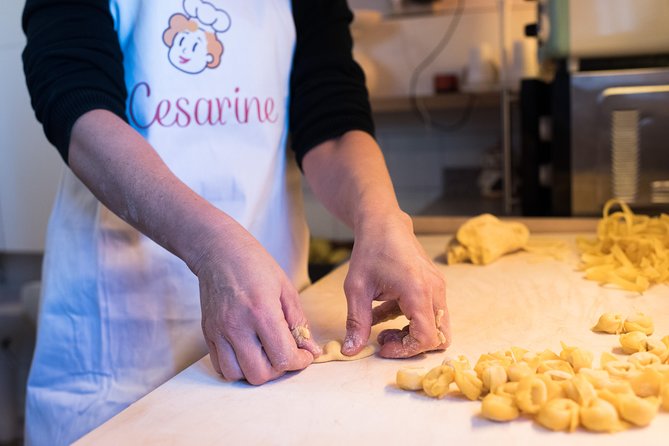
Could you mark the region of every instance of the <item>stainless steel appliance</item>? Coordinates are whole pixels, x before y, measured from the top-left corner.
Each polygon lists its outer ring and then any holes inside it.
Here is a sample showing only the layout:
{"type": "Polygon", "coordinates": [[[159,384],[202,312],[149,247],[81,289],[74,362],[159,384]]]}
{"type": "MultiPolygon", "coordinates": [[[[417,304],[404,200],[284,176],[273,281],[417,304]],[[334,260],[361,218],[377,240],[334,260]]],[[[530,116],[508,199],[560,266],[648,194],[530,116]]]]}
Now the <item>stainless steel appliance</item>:
{"type": "Polygon", "coordinates": [[[539,41],[539,58],[544,66],[553,68],[546,80],[524,81],[520,93],[522,131],[520,172],[522,213],[529,215],[597,215],[608,198],[618,197],[633,205],[635,209],[655,213],[669,209],[669,25],[669,0],[538,0],[537,24],[527,27],[528,35],[535,35],[539,41]]]}
{"type": "Polygon", "coordinates": [[[621,198],[637,208],[654,209],[666,208],[669,201],[669,69],[639,69],[631,70],[580,72],[571,75],[571,210],[573,215],[586,215],[599,212],[604,202],[611,197],[621,198]]]}

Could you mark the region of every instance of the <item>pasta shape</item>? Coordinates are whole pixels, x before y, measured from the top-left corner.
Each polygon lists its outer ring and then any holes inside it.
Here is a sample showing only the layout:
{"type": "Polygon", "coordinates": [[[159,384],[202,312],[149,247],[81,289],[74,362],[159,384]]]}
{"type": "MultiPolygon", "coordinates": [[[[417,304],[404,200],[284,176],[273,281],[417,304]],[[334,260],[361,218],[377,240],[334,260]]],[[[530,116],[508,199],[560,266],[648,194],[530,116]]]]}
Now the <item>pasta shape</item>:
{"type": "Polygon", "coordinates": [[[597,398],[587,403],[589,404],[580,408],[580,420],[582,425],[589,430],[597,432],[614,432],[622,430],[626,427],[619,418],[617,408],[611,403],[601,398],[597,398]]]}
{"type": "Polygon", "coordinates": [[[505,422],[518,418],[519,414],[519,411],[512,397],[491,393],[483,398],[481,406],[481,415],[485,418],[495,421],[505,422]]]}
{"type": "Polygon", "coordinates": [[[617,199],[607,201],[604,206],[602,219],[598,222],[597,237],[593,240],[578,238],[577,243],[581,253],[580,269],[584,271],[586,279],[597,281],[602,285],[609,284],[628,291],[643,292],[653,285],[669,282],[669,215],[665,214],[655,217],[634,214],[627,204],[617,199]],[[611,212],[615,205],[620,207],[620,211],[611,212]]]}
{"type": "Polygon", "coordinates": [[[423,390],[423,379],[427,372],[426,368],[420,367],[405,367],[397,371],[396,378],[396,383],[399,388],[405,390],[423,390]]]}
{"type": "Polygon", "coordinates": [[[579,426],[579,414],[580,408],[578,404],[572,400],[567,398],[558,398],[549,401],[540,409],[536,417],[536,421],[541,425],[553,431],[564,431],[573,432],[579,426]]]}
{"type": "Polygon", "coordinates": [[[598,320],[597,324],[592,328],[593,331],[598,332],[602,332],[612,334],[618,334],[623,332],[624,326],[624,320],[622,315],[616,313],[612,313],[608,312],[601,315],[598,320]]]}
{"type": "Polygon", "coordinates": [[[638,313],[628,316],[625,320],[623,326],[625,332],[631,332],[638,331],[642,332],[647,335],[652,335],[654,330],[654,324],[651,317],[646,315],[643,313],[638,313]]]}
{"type": "Polygon", "coordinates": [[[440,365],[429,371],[424,377],[422,381],[422,387],[424,392],[429,396],[436,398],[441,398],[448,393],[450,385],[454,380],[454,370],[452,367],[445,365],[440,365]]]}
{"type": "Polygon", "coordinates": [[[604,313],[596,326],[608,333],[619,333],[620,346],[629,356],[626,361],[608,352],[600,353],[599,368],[593,366],[594,355],[587,350],[561,342],[562,349],[559,355],[549,349],[536,353],[517,347],[502,351],[480,355],[473,370],[467,357],[461,355],[454,359],[445,360],[442,365],[425,372],[422,368],[404,368],[398,371],[396,380],[399,387],[408,390],[422,389],[429,397],[442,398],[448,393],[450,384],[454,381],[464,397],[471,400],[481,399],[481,417],[500,423],[520,418],[521,413],[532,416],[538,424],[550,430],[572,432],[580,426],[594,432],[617,432],[632,426],[643,427],[649,425],[660,410],[669,411],[669,335],[660,340],[649,338],[653,325],[652,319],[640,312],[623,320],[619,314],[604,313]]]}

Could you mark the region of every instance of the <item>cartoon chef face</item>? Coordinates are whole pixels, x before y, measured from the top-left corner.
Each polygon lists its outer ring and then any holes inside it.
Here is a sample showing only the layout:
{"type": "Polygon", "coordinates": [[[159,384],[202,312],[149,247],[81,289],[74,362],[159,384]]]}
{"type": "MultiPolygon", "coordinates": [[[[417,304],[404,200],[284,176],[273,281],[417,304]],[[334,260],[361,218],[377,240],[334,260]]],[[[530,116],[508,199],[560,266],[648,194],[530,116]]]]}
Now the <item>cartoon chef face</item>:
{"type": "Polygon", "coordinates": [[[171,64],[177,69],[190,74],[197,74],[208,68],[214,68],[218,66],[223,52],[223,45],[217,38],[215,33],[205,31],[200,27],[198,22],[181,14],[174,14],[170,19],[168,28],[163,35],[163,41],[169,47],[168,58],[171,64]]]}

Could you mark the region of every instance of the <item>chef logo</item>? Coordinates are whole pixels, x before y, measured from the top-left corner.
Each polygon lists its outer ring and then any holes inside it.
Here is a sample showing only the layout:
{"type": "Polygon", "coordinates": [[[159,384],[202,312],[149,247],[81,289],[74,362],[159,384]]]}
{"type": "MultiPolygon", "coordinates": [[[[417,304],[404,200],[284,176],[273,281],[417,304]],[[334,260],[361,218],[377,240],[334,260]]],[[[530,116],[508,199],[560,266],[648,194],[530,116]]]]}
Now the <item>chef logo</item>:
{"type": "Polygon", "coordinates": [[[169,26],[163,33],[163,41],[169,49],[168,54],[168,60],[178,70],[191,74],[197,74],[208,68],[216,68],[220,63],[224,50],[223,44],[219,39],[219,35],[227,31],[231,25],[231,19],[227,12],[214,6],[211,0],[183,0],[183,7],[186,14],[177,13],[172,15],[169,20],[169,26]]]}

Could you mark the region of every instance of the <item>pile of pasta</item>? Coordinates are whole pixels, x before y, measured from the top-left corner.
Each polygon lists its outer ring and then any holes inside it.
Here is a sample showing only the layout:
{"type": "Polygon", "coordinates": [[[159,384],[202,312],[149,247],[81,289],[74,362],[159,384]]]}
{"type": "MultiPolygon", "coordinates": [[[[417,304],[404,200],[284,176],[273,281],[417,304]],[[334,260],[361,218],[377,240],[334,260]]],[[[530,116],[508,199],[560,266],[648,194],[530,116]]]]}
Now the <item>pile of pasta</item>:
{"type": "Polygon", "coordinates": [[[615,199],[607,201],[603,210],[603,217],[598,223],[597,238],[593,240],[582,238],[577,239],[577,244],[581,252],[581,262],[580,269],[585,272],[585,278],[596,281],[603,285],[610,284],[629,291],[644,292],[653,284],[669,283],[669,215],[663,214],[658,217],[634,214],[627,204],[615,199]],[[610,212],[617,205],[620,211],[610,212]]]}
{"type": "Polygon", "coordinates": [[[625,361],[608,352],[601,353],[598,369],[593,366],[594,356],[590,351],[561,343],[562,349],[559,354],[547,349],[541,352],[533,352],[517,347],[502,351],[481,355],[473,368],[466,357],[460,356],[431,369],[408,367],[398,370],[395,383],[403,390],[421,391],[434,399],[453,394],[450,387],[454,382],[460,394],[471,400],[481,400],[481,417],[500,422],[512,421],[522,416],[532,417],[540,425],[550,430],[572,432],[580,426],[594,432],[617,432],[632,426],[642,427],[650,424],[660,408],[669,412],[669,335],[658,341],[649,337],[653,329],[652,319],[643,314],[636,314],[626,318],[610,313],[603,314],[593,330],[619,334],[619,341],[624,352],[629,355],[625,361]],[[610,318],[621,321],[619,325],[608,324],[610,318]]]}

